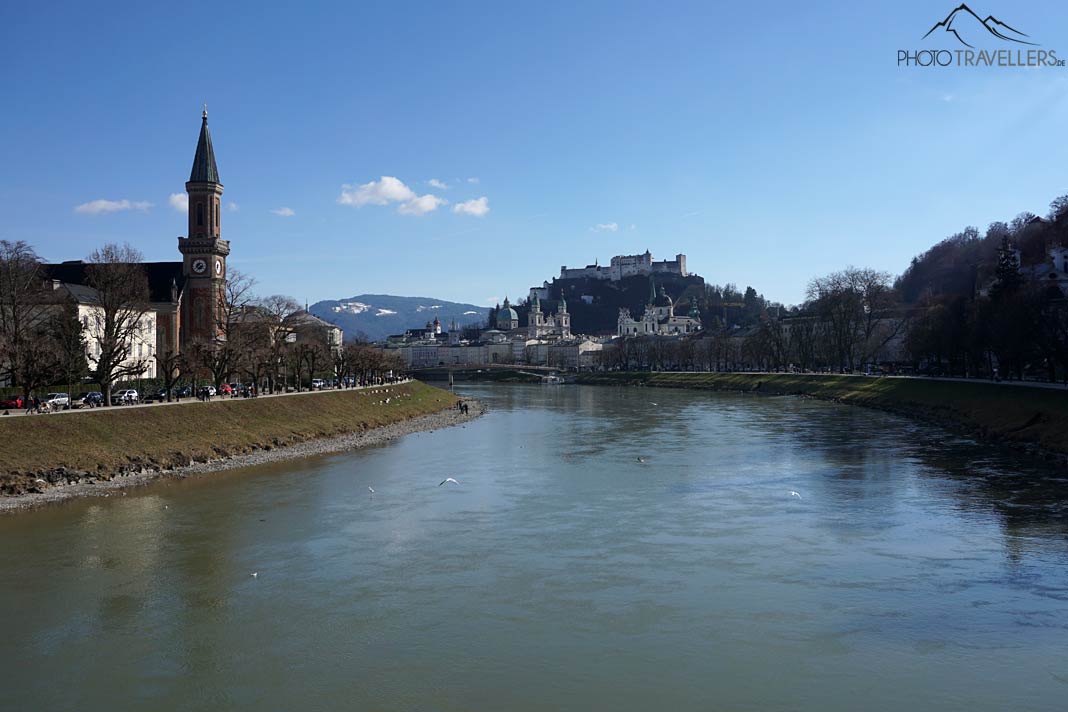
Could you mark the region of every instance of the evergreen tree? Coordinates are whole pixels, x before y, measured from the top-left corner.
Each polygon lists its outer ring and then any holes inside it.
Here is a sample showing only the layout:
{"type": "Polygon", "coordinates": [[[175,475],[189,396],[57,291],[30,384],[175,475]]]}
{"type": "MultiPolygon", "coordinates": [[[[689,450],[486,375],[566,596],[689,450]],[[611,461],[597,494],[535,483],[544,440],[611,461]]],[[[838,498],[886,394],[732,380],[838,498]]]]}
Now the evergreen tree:
{"type": "Polygon", "coordinates": [[[1017,256],[1014,246],[1007,235],[1004,235],[998,250],[997,261],[995,273],[995,281],[990,293],[991,298],[996,301],[1005,295],[1016,292],[1022,283],[1017,256]]]}

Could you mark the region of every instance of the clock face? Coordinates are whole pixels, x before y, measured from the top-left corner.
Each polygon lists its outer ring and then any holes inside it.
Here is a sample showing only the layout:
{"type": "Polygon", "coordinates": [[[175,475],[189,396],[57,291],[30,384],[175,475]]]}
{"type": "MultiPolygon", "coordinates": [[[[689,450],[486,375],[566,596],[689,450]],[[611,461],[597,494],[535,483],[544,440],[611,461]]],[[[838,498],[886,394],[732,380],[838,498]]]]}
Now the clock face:
{"type": "Polygon", "coordinates": [[[215,272],[217,276],[221,276],[222,272],[222,261],[218,259],[215,262],[215,272]]]}
{"type": "Polygon", "coordinates": [[[192,261],[191,265],[193,273],[199,274],[203,274],[207,269],[207,264],[205,260],[201,258],[197,258],[192,261]]]}

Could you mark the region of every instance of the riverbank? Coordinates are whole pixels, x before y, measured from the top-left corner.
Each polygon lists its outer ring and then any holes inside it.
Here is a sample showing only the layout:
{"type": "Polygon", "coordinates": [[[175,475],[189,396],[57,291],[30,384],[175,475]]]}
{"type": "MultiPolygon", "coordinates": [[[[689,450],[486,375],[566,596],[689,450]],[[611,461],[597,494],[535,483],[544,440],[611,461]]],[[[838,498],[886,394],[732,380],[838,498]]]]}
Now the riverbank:
{"type": "Polygon", "coordinates": [[[455,395],[415,381],[401,385],[315,393],[303,398],[237,400],[208,403],[193,402],[162,408],[99,411],[76,417],[38,416],[0,421],[0,512],[33,507],[80,496],[105,495],[163,477],[182,477],[381,444],[404,435],[456,425],[481,414],[482,407],[474,404],[466,417],[454,409],[455,395]]]}
{"type": "Polygon", "coordinates": [[[928,421],[981,439],[996,440],[1068,463],[1068,394],[1048,389],[1016,388],[1000,384],[916,379],[814,374],[696,373],[622,373],[584,374],[577,379],[579,383],[594,385],[622,385],[752,392],[774,395],[798,395],[875,408],[928,421]]]}

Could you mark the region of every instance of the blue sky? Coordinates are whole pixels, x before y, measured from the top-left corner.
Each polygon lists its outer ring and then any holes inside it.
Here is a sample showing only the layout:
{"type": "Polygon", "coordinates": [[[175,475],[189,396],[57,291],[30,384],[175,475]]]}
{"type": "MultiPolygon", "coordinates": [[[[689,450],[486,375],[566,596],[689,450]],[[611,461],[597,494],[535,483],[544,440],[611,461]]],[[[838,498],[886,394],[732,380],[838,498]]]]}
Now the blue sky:
{"type": "MultiPolygon", "coordinates": [[[[920,39],[955,3],[926,1],[870,3],[491,3],[212,3],[19,6],[0,26],[0,80],[5,98],[0,238],[29,240],[47,260],[78,259],[106,241],[129,241],[152,260],[177,260],[176,237],[185,232],[184,216],[170,205],[170,195],[183,192],[195,148],[201,105],[206,101],[227,204],[222,233],[232,245],[231,265],[256,276],[262,294],[287,293],[302,301],[384,292],[486,304],[555,276],[561,267],[650,249],[658,259],[685,252],[690,267],[711,282],[753,286],[770,298],[796,304],[810,278],[853,263],[899,273],[913,256],[951,233],[1029,210],[1044,214],[1051,199],[1068,191],[1068,68],[904,68],[896,66],[896,50],[948,47],[946,39],[920,39]],[[99,199],[118,203],[109,212],[75,208],[99,199]]],[[[1068,9],[1061,3],[975,0],[976,13],[993,14],[1068,59],[1068,9]]]]}

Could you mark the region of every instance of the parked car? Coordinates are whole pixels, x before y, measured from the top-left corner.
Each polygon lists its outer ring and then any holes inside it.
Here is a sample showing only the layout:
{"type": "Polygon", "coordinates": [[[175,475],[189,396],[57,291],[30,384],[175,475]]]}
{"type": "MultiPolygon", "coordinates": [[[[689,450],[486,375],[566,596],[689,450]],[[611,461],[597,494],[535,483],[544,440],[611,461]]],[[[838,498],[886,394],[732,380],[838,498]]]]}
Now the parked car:
{"type": "Polygon", "coordinates": [[[201,387],[198,391],[198,395],[202,396],[211,397],[216,396],[217,392],[215,387],[211,385],[207,385],[201,387]]]}
{"type": "Polygon", "coordinates": [[[49,393],[43,401],[51,407],[51,408],[56,410],[69,409],[70,405],[70,397],[65,393],[49,393]]]}
{"type": "Polygon", "coordinates": [[[0,399],[0,409],[20,409],[24,407],[24,402],[21,395],[12,397],[0,399]]]}
{"type": "Polygon", "coordinates": [[[183,386],[176,389],[175,396],[179,398],[190,398],[194,396],[194,391],[192,386],[183,386]]]}
{"type": "Polygon", "coordinates": [[[125,389],[117,392],[112,398],[113,402],[124,404],[136,404],[140,400],[138,392],[134,389],[125,389]]]}
{"type": "Polygon", "coordinates": [[[324,387],[325,383],[323,379],[313,379],[311,382],[311,387],[314,389],[321,389],[324,387]]]}
{"type": "Polygon", "coordinates": [[[159,390],[146,394],[143,399],[143,402],[163,402],[167,400],[167,389],[159,389],[159,390]]]}
{"type": "Polygon", "coordinates": [[[103,406],[104,403],[103,394],[97,391],[91,392],[84,392],[77,395],[72,403],[72,407],[77,408],[85,406],[90,408],[103,406]]]}
{"type": "Polygon", "coordinates": [[[219,389],[219,393],[222,395],[232,395],[234,391],[233,387],[230,384],[222,383],[219,389]]]}

